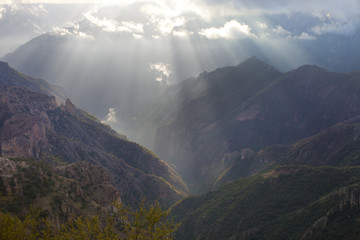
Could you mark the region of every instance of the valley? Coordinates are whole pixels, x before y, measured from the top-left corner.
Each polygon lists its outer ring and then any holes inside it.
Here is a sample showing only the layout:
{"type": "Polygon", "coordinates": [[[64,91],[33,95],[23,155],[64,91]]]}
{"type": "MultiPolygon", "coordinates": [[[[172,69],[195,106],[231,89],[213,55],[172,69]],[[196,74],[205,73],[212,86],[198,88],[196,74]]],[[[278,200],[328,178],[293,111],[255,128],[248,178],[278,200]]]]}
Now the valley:
{"type": "Polygon", "coordinates": [[[339,236],[343,239],[352,239],[357,235],[360,198],[359,192],[360,176],[360,144],[360,100],[360,72],[337,73],[309,65],[284,73],[253,56],[237,66],[221,68],[169,87],[160,97],[163,103],[149,108],[138,121],[145,124],[137,130],[147,136],[146,141],[153,143],[155,154],[116,132],[92,115],[78,108],[62,94],[61,88],[49,84],[44,81],[21,74],[4,63],[0,63],[0,114],[1,178],[2,209],[20,215],[31,206],[37,207],[59,227],[73,216],[107,216],[115,200],[135,208],[145,199],[147,205],[157,202],[165,208],[170,208],[172,217],[181,224],[175,233],[175,239],[321,239],[339,236]],[[156,128],[148,131],[148,125],[156,128]]]}
{"type": "Polygon", "coordinates": [[[0,0],[0,240],[316,240],[360,240],[360,5],[358,0],[249,1],[229,0],[222,1],[206,0],[0,0]]]}

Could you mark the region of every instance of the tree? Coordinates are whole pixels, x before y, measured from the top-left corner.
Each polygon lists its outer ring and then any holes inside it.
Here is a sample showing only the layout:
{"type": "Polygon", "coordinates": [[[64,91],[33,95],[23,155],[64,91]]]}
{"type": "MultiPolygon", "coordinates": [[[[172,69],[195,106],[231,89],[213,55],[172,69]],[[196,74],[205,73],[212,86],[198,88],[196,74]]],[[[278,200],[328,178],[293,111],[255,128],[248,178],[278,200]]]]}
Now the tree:
{"type": "Polygon", "coordinates": [[[157,202],[146,209],[145,204],[143,200],[138,210],[133,211],[119,203],[115,203],[115,206],[118,211],[118,215],[123,226],[123,230],[126,236],[125,239],[130,240],[171,240],[174,233],[178,226],[179,225],[167,219],[170,213],[169,211],[163,211],[159,203],[157,202]]]}
{"type": "Polygon", "coordinates": [[[169,211],[162,210],[158,202],[146,208],[144,200],[137,211],[132,210],[128,207],[123,206],[121,203],[114,203],[115,209],[116,210],[113,214],[108,216],[105,224],[100,220],[98,216],[90,217],[84,217],[80,216],[71,219],[66,223],[62,225],[57,230],[48,218],[40,216],[40,210],[30,209],[23,219],[9,214],[0,212],[0,240],[6,239],[19,240],[31,240],[35,239],[44,240],[88,240],[92,239],[103,240],[123,239],[126,240],[171,240],[174,232],[177,229],[178,225],[167,219],[169,215],[169,211]],[[121,227],[116,229],[116,224],[121,227]]]}

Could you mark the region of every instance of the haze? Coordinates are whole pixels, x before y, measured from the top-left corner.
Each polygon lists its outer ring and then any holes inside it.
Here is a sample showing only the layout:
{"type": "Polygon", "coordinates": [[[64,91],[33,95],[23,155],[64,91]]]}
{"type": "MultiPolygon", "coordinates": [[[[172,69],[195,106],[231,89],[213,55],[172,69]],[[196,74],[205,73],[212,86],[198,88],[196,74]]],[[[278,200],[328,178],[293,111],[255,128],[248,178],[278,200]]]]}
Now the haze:
{"type": "Polygon", "coordinates": [[[144,102],[153,101],[155,97],[170,85],[175,84],[204,71],[210,71],[220,67],[237,64],[249,57],[255,55],[284,72],[304,64],[315,64],[336,71],[348,71],[360,69],[359,33],[360,5],[358,0],[331,1],[327,0],[306,0],[302,1],[280,0],[270,2],[266,0],[244,1],[235,0],[221,1],[216,0],[178,1],[34,1],[27,1],[0,1],[0,55],[14,67],[30,75],[43,78],[52,83],[64,87],[69,97],[79,106],[92,113],[118,130],[132,136],[131,132],[127,131],[129,122],[136,121],[140,110],[144,109],[144,102]]]}

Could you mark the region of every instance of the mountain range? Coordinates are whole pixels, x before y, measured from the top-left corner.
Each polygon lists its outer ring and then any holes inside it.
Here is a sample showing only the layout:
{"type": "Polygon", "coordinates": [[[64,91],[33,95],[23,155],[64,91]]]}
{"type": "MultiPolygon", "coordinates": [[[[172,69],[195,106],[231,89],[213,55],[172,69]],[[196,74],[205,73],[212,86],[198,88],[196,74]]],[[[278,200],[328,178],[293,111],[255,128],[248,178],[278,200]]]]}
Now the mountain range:
{"type": "Polygon", "coordinates": [[[83,161],[103,167],[110,174],[112,184],[118,189],[120,198],[124,203],[136,206],[143,198],[150,202],[157,200],[163,205],[168,206],[176,202],[186,195],[187,189],[186,185],[179,176],[171,167],[148,150],[135,143],[128,141],[125,136],[118,134],[108,126],[103,124],[93,116],[74,106],[69,99],[59,105],[54,96],[50,96],[38,91],[37,84],[34,89],[31,83],[37,81],[33,78],[17,73],[2,62],[2,69],[0,78],[4,79],[12,74],[16,75],[11,85],[0,85],[1,104],[0,125],[0,145],[1,155],[6,158],[30,158],[54,165],[68,164],[83,161]],[[28,83],[29,86],[16,84],[16,81],[28,83]]]}
{"type": "Polygon", "coordinates": [[[152,149],[154,153],[115,131],[92,115],[75,106],[70,100],[65,98],[60,88],[18,72],[5,63],[0,62],[0,183],[1,207],[15,214],[21,214],[21,209],[33,205],[38,206],[59,225],[71,215],[102,215],[108,212],[113,199],[136,208],[144,198],[148,204],[157,201],[163,206],[170,209],[175,220],[181,223],[176,233],[176,239],[355,239],[359,236],[360,196],[360,141],[360,72],[337,73],[312,65],[305,65],[285,73],[278,70],[257,58],[253,57],[236,66],[219,68],[211,72],[203,72],[199,76],[165,88],[144,107],[138,115],[134,136],[142,136],[152,149]]]}
{"type": "Polygon", "coordinates": [[[266,64],[257,58],[251,58],[237,66],[221,68],[209,73],[205,72],[174,87],[172,95],[160,109],[147,118],[157,123],[157,129],[154,139],[154,151],[162,158],[176,165],[180,173],[194,192],[203,192],[211,189],[216,179],[220,176],[233,164],[230,155],[238,155],[246,149],[256,152],[268,146],[276,144],[289,144],[303,138],[311,136],[341,121],[353,118],[360,114],[359,96],[360,78],[360,72],[340,73],[331,72],[316,66],[305,65],[289,72],[283,73],[266,64]]]}

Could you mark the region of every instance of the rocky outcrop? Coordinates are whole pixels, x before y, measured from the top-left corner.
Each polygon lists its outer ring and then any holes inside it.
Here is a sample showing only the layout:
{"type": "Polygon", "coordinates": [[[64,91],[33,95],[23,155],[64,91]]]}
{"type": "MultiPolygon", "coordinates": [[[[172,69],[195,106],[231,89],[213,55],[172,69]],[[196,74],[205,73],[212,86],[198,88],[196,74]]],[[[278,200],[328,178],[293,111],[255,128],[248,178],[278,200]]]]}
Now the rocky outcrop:
{"type": "MultiPolygon", "coordinates": [[[[340,188],[342,189],[337,190],[332,193],[321,198],[318,202],[320,204],[326,204],[330,205],[330,209],[328,209],[327,214],[315,221],[309,229],[308,228],[299,240],[308,240],[315,239],[315,236],[321,236],[322,231],[324,231],[327,227],[329,219],[335,214],[342,215],[345,209],[354,209],[350,211],[353,211],[360,207],[360,184],[356,184],[351,186],[340,188]],[[331,206],[330,204],[334,204],[331,206]]],[[[350,218],[350,216],[347,217],[350,218]]]]}
{"type": "MultiPolygon", "coordinates": [[[[0,85],[0,150],[3,157],[31,158],[56,165],[83,161],[103,167],[110,173],[111,184],[118,189],[120,198],[127,204],[138,205],[143,198],[150,202],[157,200],[163,205],[168,206],[176,202],[186,195],[187,188],[184,182],[172,168],[152,153],[135,143],[130,142],[94,117],[78,108],[67,99],[61,106],[57,106],[54,97],[31,91],[25,88],[0,85]]],[[[80,194],[78,187],[73,190],[80,194]]]]}
{"type": "Polygon", "coordinates": [[[53,110],[57,107],[55,98],[33,92],[30,92],[18,87],[1,86],[0,88],[1,100],[0,105],[3,106],[3,110],[0,115],[0,119],[2,119],[0,136],[1,154],[6,157],[40,158],[40,152],[49,147],[46,134],[53,129],[47,112],[53,110]]]}

